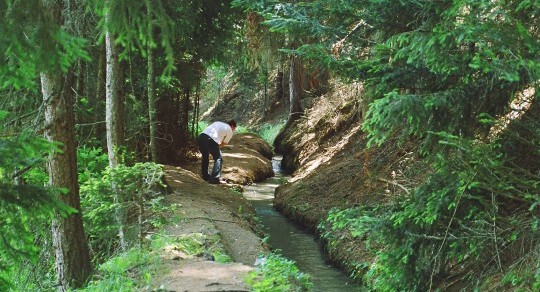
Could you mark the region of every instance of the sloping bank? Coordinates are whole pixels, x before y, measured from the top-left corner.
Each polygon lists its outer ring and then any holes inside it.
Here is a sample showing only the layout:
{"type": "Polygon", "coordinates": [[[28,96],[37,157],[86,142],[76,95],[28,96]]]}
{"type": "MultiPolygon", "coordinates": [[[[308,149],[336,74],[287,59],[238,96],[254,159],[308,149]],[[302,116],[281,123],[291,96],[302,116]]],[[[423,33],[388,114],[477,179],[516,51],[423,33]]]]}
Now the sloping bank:
{"type": "Polygon", "coordinates": [[[200,165],[196,164],[189,165],[185,168],[165,166],[165,179],[172,192],[166,198],[168,204],[177,204],[177,208],[172,217],[177,217],[174,223],[169,225],[163,235],[170,243],[164,249],[162,271],[154,281],[152,286],[171,291],[249,291],[244,281],[248,272],[252,270],[258,254],[269,252],[258,236],[254,219],[254,210],[241,194],[239,185],[262,180],[273,175],[270,159],[272,155],[271,147],[256,135],[235,135],[228,147],[222,149],[224,160],[223,179],[233,184],[211,185],[202,180],[198,174],[200,165]]]}
{"type": "Polygon", "coordinates": [[[387,143],[380,148],[366,149],[366,137],[361,128],[361,111],[360,104],[352,98],[334,99],[334,103],[329,102],[326,96],[314,100],[314,106],[306,111],[304,118],[299,120],[277,137],[275,149],[284,156],[282,166],[292,173],[293,177],[290,182],[276,188],[275,207],[286,216],[316,233],[324,233],[331,234],[331,239],[321,238],[332,261],[350,274],[361,277],[362,269],[372,261],[372,255],[366,251],[365,243],[362,239],[345,232],[334,232],[330,226],[322,224],[333,208],[342,210],[359,206],[373,206],[378,205],[404,192],[403,185],[399,186],[399,181],[408,175],[418,160],[414,158],[414,152],[411,145],[404,145],[397,150],[394,143],[387,143]]]}

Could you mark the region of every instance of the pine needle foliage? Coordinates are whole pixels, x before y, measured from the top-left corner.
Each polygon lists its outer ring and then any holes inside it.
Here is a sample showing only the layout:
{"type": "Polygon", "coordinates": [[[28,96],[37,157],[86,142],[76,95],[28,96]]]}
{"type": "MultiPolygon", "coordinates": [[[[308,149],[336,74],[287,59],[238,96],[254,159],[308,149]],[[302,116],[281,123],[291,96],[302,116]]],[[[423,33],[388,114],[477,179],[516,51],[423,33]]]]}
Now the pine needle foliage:
{"type": "Polygon", "coordinates": [[[370,105],[364,129],[370,133],[373,143],[381,144],[393,130],[415,134],[433,145],[429,132],[447,131],[452,134],[472,137],[487,130],[478,121],[477,116],[483,112],[493,116],[503,114],[514,93],[526,88],[540,79],[538,31],[534,28],[538,26],[538,8],[530,1],[396,1],[392,0],[372,1],[243,1],[239,0],[233,2],[246,9],[255,11],[263,17],[270,30],[286,34],[290,37],[302,35],[304,42],[299,48],[290,52],[329,67],[346,78],[363,80],[368,87],[375,89],[371,100],[378,101],[370,105]]]}
{"type": "Polygon", "coordinates": [[[170,75],[175,68],[174,59],[173,45],[175,38],[174,25],[167,7],[168,1],[151,1],[152,11],[146,12],[146,1],[108,0],[110,1],[87,1],[101,19],[99,24],[102,34],[100,38],[103,39],[105,31],[109,31],[115,35],[115,43],[120,45],[124,49],[120,55],[121,60],[127,59],[131,52],[139,52],[142,56],[146,56],[146,46],[153,48],[161,47],[164,51],[165,67],[163,73],[165,76],[170,75]],[[149,22],[151,22],[154,28],[159,31],[160,39],[158,44],[155,39],[149,39],[147,31],[149,22]],[[109,22],[105,22],[105,16],[108,12],[110,16],[109,22]]]}
{"type": "Polygon", "coordinates": [[[68,34],[64,28],[58,26],[53,20],[53,16],[48,13],[47,6],[58,5],[51,2],[36,0],[10,0],[8,1],[0,1],[0,33],[3,37],[0,41],[0,50],[2,54],[0,58],[0,90],[7,87],[36,89],[35,79],[38,73],[43,71],[64,72],[80,57],[89,61],[89,57],[85,50],[86,40],[68,34]]]}
{"type": "MultiPolygon", "coordinates": [[[[25,261],[36,261],[40,250],[35,238],[47,231],[37,229],[34,227],[46,225],[57,211],[63,216],[67,216],[75,211],[62,203],[58,198],[63,190],[53,190],[46,188],[42,185],[27,183],[27,172],[31,169],[42,165],[44,155],[51,151],[58,151],[55,145],[42,138],[38,138],[28,133],[22,133],[15,135],[5,135],[0,138],[0,277],[0,290],[7,290],[11,285],[11,277],[10,273],[25,261]]],[[[0,122],[8,113],[0,111],[0,122]]]]}

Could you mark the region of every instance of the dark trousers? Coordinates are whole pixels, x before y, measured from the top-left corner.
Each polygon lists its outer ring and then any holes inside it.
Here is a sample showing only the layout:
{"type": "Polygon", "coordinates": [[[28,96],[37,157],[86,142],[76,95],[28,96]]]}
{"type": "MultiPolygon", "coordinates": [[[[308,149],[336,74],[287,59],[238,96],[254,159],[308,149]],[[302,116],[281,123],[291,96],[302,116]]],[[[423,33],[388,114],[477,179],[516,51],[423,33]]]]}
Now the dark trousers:
{"type": "Polygon", "coordinates": [[[201,172],[203,180],[215,179],[219,179],[221,175],[222,164],[223,160],[219,146],[213,139],[205,134],[203,133],[199,135],[198,140],[199,151],[200,151],[202,155],[201,172]],[[209,159],[209,155],[212,155],[214,162],[213,168],[211,174],[208,173],[209,159]]]}

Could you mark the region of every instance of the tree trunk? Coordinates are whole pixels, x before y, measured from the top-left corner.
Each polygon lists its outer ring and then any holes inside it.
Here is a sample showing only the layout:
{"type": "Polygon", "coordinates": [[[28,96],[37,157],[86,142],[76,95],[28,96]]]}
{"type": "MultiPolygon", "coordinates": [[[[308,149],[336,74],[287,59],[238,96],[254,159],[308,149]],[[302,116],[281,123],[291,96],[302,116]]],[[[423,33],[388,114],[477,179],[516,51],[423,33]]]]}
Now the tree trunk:
{"type": "MultiPolygon", "coordinates": [[[[90,257],[83,226],[79,192],[76,149],[74,127],[73,96],[74,78],[72,68],[65,73],[50,71],[40,73],[42,92],[45,108],[45,128],[44,133],[47,140],[61,143],[60,151],[50,154],[47,163],[49,175],[49,184],[53,187],[66,189],[67,193],[60,196],[60,200],[77,211],[76,215],[72,214],[64,218],[58,215],[52,221],[52,239],[55,252],[55,268],[58,278],[58,287],[60,291],[67,291],[73,288],[81,287],[86,281],[90,275],[92,270],[90,257]]],[[[66,3],[62,1],[54,1],[47,12],[58,25],[64,26],[65,12],[69,18],[70,6],[65,10],[66,3]]]]}
{"type": "Polygon", "coordinates": [[[119,147],[123,145],[123,131],[121,122],[121,100],[119,92],[119,75],[118,54],[113,37],[108,30],[106,33],[106,82],[106,125],[107,147],[110,167],[115,167],[118,163],[118,157],[117,152],[119,147]]]}
{"type": "Polygon", "coordinates": [[[181,115],[181,108],[178,93],[173,90],[163,92],[157,104],[158,115],[157,131],[159,135],[156,143],[159,155],[159,159],[158,163],[163,163],[165,162],[172,165],[179,165],[181,158],[180,154],[183,142],[182,131],[183,131],[180,123],[181,115]]]}
{"type": "MultiPolygon", "coordinates": [[[[114,43],[114,39],[110,31],[107,30],[105,35],[106,53],[106,125],[107,147],[109,161],[109,165],[111,169],[115,168],[119,163],[117,150],[123,144],[122,127],[120,115],[121,105],[121,101],[119,93],[119,74],[118,55],[116,47],[114,43]]],[[[123,218],[123,212],[122,207],[116,208],[116,219],[119,226],[119,239],[121,248],[123,251],[127,250],[127,245],[124,233],[123,218]]],[[[113,193],[115,203],[121,203],[122,201],[118,194],[116,186],[112,183],[113,193]]],[[[110,22],[110,15],[108,11],[105,17],[106,22],[110,22]]]]}
{"type": "Polygon", "coordinates": [[[198,122],[200,118],[200,79],[198,82],[197,89],[198,87],[197,94],[195,107],[196,125],[195,134],[195,138],[197,138],[199,134],[198,131],[198,122]]]}
{"type": "Polygon", "coordinates": [[[194,100],[194,105],[192,117],[192,125],[191,129],[192,139],[196,139],[198,135],[198,113],[200,94],[200,81],[197,82],[194,100]]]}
{"type": "Polygon", "coordinates": [[[268,99],[268,89],[267,91],[268,83],[268,72],[265,68],[265,72],[264,85],[263,83],[264,89],[264,93],[262,111],[262,117],[264,118],[266,115],[268,99]]]}
{"type": "Polygon", "coordinates": [[[96,88],[95,101],[94,108],[96,113],[94,122],[99,124],[96,125],[96,136],[106,149],[106,126],[103,122],[103,113],[106,111],[103,107],[103,102],[107,99],[105,98],[106,84],[106,55],[105,44],[99,46],[98,51],[98,64],[97,73],[96,88]],[[105,141],[105,143],[102,142],[105,141]]]}
{"type": "Polygon", "coordinates": [[[147,79],[148,101],[149,126],[150,142],[150,154],[152,162],[158,162],[157,151],[156,137],[157,133],[157,104],[156,97],[154,91],[154,58],[152,49],[151,45],[153,33],[153,29],[151,15],[151,1],[146,0],[147,15],[150,19],[148,20],[147,43],[147,79]]]}
{"type": "Polygon", "coordinates": [[[300,104],[301,84],[299,76],[299,66],[297,58],[295,56],[291,56],[290,59],[289,85],[289,92],[290,106],[289,117],[287,123],[287,125],[298,119],[302,114],[302,109],[300,104]]]}
{"type": "Polygon", "coordinates": [[[289,116],[286,123],[274,140],[274,147],[277,153],[284,154],[284,158],[281,163],[281,166],[285,169],[289,171],[293,169],[294,162],[286,155],[288,151],[285,141],[286,137],[290,131],[289,129],[293,126],[295,122],[303,113],[300,103],[301,82],[300,73],[300,66],[296,57],[292,56],[290,58],[289,87],[289,91],[290,109],[289,116]]]}
{"type": "Polygon", "coordinates": [[[65,76],[55,73],[41,73],[42,92],[45,105],[45,135],[48,140],[62,143],[61,152],[51,154],[47,163],[49,174],[49,184],[54,187],[67,189],[68,193],[60,196],[62,201],[79,212],[64,218],[57,216],[53,221],[52,226],[53,244],[55,251],[55,267],[58,277],[59,291],[66,291],[72,288],[78,288],[84,284],[91,272],[91,263],[83,227],[79,193],[76,148],[74,137],[74,122],[72,89],[73,75],[70,70],[65,76]]]}
{"type": "Polygon", "coordinates": [[[185,147],[188,143],[189,139],[189,127],[188,129],[189,121],[190,98],[190,96],[191,90],[188,88],[184,88],[183,95],[183,97],[181,101],[180,122],[179,120],[180,130],[180,134],[179,139],[181,147],[185,147]]]}

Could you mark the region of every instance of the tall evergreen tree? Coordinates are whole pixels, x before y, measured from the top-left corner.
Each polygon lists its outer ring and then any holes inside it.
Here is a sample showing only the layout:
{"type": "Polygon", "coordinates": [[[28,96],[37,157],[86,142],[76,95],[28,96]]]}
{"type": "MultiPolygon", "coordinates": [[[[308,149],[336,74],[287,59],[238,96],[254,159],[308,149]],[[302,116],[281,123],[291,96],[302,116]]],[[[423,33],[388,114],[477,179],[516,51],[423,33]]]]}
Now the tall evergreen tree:
{"type": "MultiPolygon", "coordinates": [[[[91,263],[83,227],[79,193],[76,148],[74,132],[73,94],[71,89],[74,85],[73,72],[69,68],[66,73],[58,70],[58,65],[41,72],[41,85],[45,109],[45,136],[49,141],[61,143],[61,152],[56,152],[51,154],[48,161],[49,181],[51,186],[65,189],[67,193],[60,196],[61,200],[78,212],[65,218],[59,217],[54,220],[52,225],[53,241],[56,257],[55,266],[58,277],[58,286],[60,291],[67,291],[71,288],[81,287],[91,273],[91,263]]],[[[69,13],[71,7],[62,1],[54,1],[44,8],[57,27],[64,25],[65,13],[69,13]]],[[[58,33],[61,29],[53,32],[58,33]]]]}

